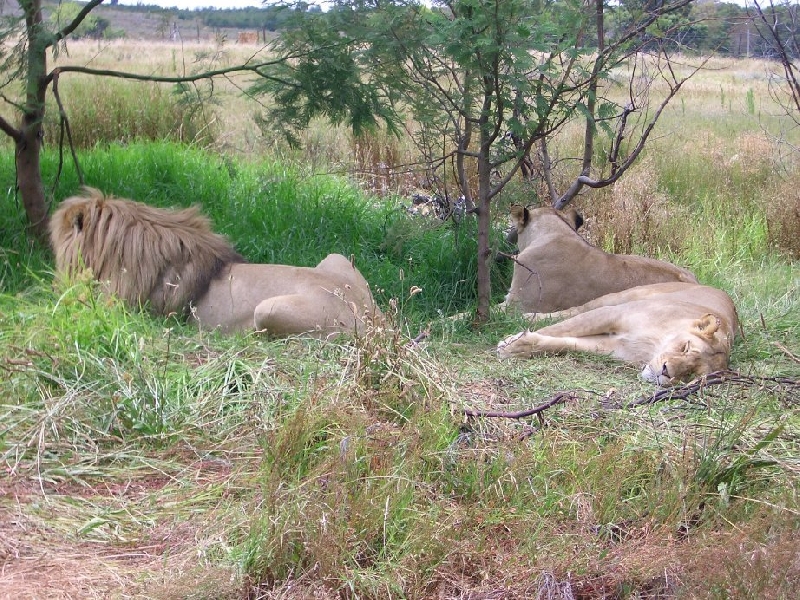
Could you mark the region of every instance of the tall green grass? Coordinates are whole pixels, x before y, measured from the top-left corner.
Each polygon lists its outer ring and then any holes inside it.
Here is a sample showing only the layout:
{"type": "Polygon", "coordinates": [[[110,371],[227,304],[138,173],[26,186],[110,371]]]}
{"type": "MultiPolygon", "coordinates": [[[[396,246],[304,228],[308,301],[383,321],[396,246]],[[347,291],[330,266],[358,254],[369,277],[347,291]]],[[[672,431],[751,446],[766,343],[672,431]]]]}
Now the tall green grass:
{"type": "MultiPolygon", "coordinates": [[[[380,303],[385,307],[392,298],[398,300],[407,318],[417,322],[466,309],[474,302],[476,263],[475,224],[469,219],[459,223],[411,217],[398,200],[368,198],[343,178],[325,175],[310,175],[297,168],[265,160],[247,163],[214,156],[200,149],[163,142],[144,144],[112,145],[78,153],[85,183],[111,194],[163,207],[199,205],[212,220],[217,231],[228,236],[239,252],[251,262],[314,266],[330,252],[354,257],[355,263],[369,281],[380,303]],[[410,289],[415,286],[423,290],[411,298],[410,289]]],[[[28,245],[24,231],[24,213],[13,193],[13,158],[7,155],[0,160],[0,178],[7,192],[2,201],[3,227],[0,248],[4,248],[0,265],[0,280],[9,290],[22,289],[50,268],[48,256],[28,245]]],[[[53,203],[79,191],[79,184],[75,168],[66,164],[53,203]]],[[[57,154],[46,151],[43,158],[44,180],[51,181],[57,168],[57,154]]],[[[499,270],[495,289],[499,298],[508,282],[499,270]]]]}
{"type": "MultiPolygon", "coordinates": [[[[88,149],[99,145],[118,142],[126,143],[163,140],[208,146],[216,141],[220,129],[216,114],[216,103],[204,97],[200,87],[181,87],[152,83],[133,82],[107,78],[101,84],[91,78],[74,76],[62,79],[60,92],[69,121],[72,142],[77,148],[88,149]]],[[[48,103],[44,127],[45,138],[55,145],[61,137],[61,125],[58,108],[54,100],[48,103]]]]}

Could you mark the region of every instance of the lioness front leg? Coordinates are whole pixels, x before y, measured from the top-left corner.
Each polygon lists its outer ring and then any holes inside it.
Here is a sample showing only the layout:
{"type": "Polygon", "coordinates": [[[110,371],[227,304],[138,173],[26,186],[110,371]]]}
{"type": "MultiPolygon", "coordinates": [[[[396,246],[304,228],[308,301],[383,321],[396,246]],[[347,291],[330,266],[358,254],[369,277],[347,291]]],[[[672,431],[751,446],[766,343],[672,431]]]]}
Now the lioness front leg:
{"type": "Polygon", "coordinates": [[[604,354],[615,354],[616,346],[613,338],[602,336],[572,337],[558,337],[543,335],[539,332],[525,331],[508,337],[499,343],[497,348],[498,358],[530,358],[534,355],[546,353],[561,353],[574,351],[604,354]]]}
{"type": "Polygon", "coordinates": [[[646,313],[627,315],[627,319],[621,320],[617,307],[603,306],[577,315],[534,332],[523,332],[505,339],[498,346],[498,356],[503,357],[527,357],[546,352],[560,353],[574,351],[612,355],[620,359],[633,362],[647,362],[653,349],[649,343],[632,343],[631,336],[636,337],[635,332],[647,327],[649,317],[646,313]]]}

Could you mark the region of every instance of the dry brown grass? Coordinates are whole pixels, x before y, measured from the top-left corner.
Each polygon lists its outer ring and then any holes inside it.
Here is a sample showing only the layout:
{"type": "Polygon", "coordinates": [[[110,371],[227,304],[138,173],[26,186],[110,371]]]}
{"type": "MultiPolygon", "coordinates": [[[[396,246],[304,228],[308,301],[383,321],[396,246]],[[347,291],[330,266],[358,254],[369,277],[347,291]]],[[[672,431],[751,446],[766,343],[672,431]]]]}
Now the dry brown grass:
{"type": "Polygon", "coordinates": [[[169,465],[174,472],[135,477],[121,473],[119,477],[82,478],[74,484],[65,480],[36,484],[22,472],[8,476],[0,486],[0,496],[14,502],[0,502],[0,597],[4,600],[28,599],[119,598],[198,598],[217,599],[242,597],[241,576],[232,567],[219,565],[217,561],[228,546],[231,528],[248,520],[244,513],[232,513],[225,498],[252,486],[252,478],[258,469],[258,457],[232,458],[231,462],[220,460],[195,460],[192,453],[185,453],[169,465]]]}
{"type": "Polygon", "coordinates": [[[800,259],[800,190],[793,178],[780,178],[774,188],[774,192],[761,198],[767,222],[769,241],[776,248],[795,259],[800,259]]]}
{"type": "Polygon", "coordinates": [[[685,220],[685,210],[670,202],[666,194],[658,189],[658,175],[652,160],[646,157],[634,167],[626,176],[611,187],[609,192],[597,195],[591,206],[591,215],[585,224],[590,240],[608,251],[614,253],[655,255],[665,252],[677,253],[681,250],[678,239],[674,236],[674,224],[685,220]]]}

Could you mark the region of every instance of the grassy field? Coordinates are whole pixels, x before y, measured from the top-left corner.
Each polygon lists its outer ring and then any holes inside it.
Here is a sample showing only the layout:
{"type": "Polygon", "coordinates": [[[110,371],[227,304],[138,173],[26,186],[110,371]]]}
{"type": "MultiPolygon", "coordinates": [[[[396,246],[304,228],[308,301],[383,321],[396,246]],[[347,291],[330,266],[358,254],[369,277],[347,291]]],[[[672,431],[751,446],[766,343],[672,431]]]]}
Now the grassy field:
{"type": "MultiPolygon", "coordinates": [[[[153,143],[186,122],[152,120],[152,136],[133,129],[136,87],[97,99],[98,104],[130,93],[112,121],[88,136],[79,155],[87,184],[160,206],[199,204],[250,261],[313,264],[331,250],[354,255],[390,321],[355,339],[322,341],[208,334],[173,320],[153,319],[101,296],[87,278],[54,286],[49,257],[26,243],[10,153],[0,156],[0,492],[0,598],[35,598],[794,598],[800,585],[800,416],[800,211],[796,158],[777,138],[785,124],[769,97],[764,63],[720,61],[688,83],[636,170],[615,187],[580,198],[588,238],[610,250],[642,253],[677,261],[734,298],[742,324],[727,377],[665,396],[639,380],[637,367],[582,354],[500,362],[493,353],[497,340],[525,326],[513,316],[497,315],[480,331],[445,317],[472,307],[475,246],[469,221],[456,224],[407,216],[405,195],[418,184],[415,174],[386,174],[385,161],[412,162],[410,145],[378,136],[354,141],[346,132],[319,127],[307,133],[305,153],[294,153],[247,121],[255,108],[238,94],[235,82],[218,87],[220,101],[191,126],[208,135],[153,143]],[[550,404],[537,415],[518,418],[468,416],[474,410],[514,411],[550,404]],[[92,135],[107,139],[116,126],[125,129],[124,142],[93,147],[92,135]],[[407,342],[426,326],[431,333],[420,346],[407,342]]],[[[154,46],[147,54],[117,41],[104,49],[91,44],[72,46],[70,60],[125,63],[150,57],[152,70],[182,69],[194,59],[171,46],[154,46]]],[[[68,164],[54,194],[57,201],[77,190],[77,176],[68,164]]],[[[62,94],[77,117],[85,89],[63,83],[62,94]]],[[[213,60],[238,60],[242,48],[184,48],[183,52],[224,52],[213,60]]],[[[528,197],[534,190],[515,183],[499,206],[528,197]]],[[[155,112],[167,114],[174,98],[153,90],[155,112]]],[[[59,157],[50,149],[43,162],[47,182],[53,180],[59,157]]],[[[509,270],[497,267],[497,298],[501,298],[509,270]]]]}

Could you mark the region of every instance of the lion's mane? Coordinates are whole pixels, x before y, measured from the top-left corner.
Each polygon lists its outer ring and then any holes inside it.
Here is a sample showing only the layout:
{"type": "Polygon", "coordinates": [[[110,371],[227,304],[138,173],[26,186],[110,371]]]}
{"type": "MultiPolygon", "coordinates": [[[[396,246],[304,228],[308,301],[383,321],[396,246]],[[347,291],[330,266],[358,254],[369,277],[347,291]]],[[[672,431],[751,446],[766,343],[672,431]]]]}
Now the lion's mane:
{"type": "Polygon", "coordinates": [[[71,197],[63,201],[53,215],[50,224],[50,239],[55,254],[57,272],[69,274],[86,267],[91,269],[95,278],[108,285],[109,290],[134,307],[146,305],[157,314],[186,313],[191,303],[205,294],[211,281],[230,263],[242,261],[225,237],[212,232],[209,220],[195,207],[179,210],[159,209],[125,199],[110,197],[93,188],[84,188],[83,195],[71,197]]]}

